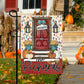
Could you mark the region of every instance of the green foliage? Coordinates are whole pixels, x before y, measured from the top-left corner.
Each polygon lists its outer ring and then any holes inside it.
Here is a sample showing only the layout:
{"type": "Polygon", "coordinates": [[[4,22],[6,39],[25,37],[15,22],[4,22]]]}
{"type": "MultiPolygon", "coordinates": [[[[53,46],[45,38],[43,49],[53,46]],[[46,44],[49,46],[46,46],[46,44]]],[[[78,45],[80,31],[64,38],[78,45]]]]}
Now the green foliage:
{"type": "Polygon", "coordinates": [[[82,55],[84,58],[84,52],[83,50],[82,55]]]}
{"type": "Polygon", "coordinates": [[[82,19],[84,5],[83,4],[83,0],[72,0],[76,2],[75,6],[78,4],[80,7],[79,6],[79,11],[75,11],[75,7],[73,7],[71,13],[72,11],[72,13],[74,20],[74,25],[75,23],[78,27],[79,26],[83,27],[84,22],[83,17],[82,19]]]}

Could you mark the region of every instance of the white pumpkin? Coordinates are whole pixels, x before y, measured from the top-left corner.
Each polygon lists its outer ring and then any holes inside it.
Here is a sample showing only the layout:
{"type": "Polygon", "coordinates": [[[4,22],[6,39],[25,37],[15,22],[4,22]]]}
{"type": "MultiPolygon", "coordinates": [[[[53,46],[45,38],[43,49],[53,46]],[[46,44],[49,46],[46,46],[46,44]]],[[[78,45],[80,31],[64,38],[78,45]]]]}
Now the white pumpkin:
{"type": "Polygon", "coordinates": [[[33,54],[26,54],[26,58],[31,59],[33,58],[33,54]]]}

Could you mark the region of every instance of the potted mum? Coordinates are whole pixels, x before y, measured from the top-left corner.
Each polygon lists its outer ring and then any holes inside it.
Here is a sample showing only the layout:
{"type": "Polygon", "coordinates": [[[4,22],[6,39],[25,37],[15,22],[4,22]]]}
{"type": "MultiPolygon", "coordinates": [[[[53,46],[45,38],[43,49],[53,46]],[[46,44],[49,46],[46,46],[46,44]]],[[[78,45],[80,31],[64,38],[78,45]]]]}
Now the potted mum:
{"type": "Polygon", "coordinates": [[[32,42],[29,40],[25,40],[25,49],[30,50],[31,50],[32,42]]]}
{"type": "Polygon", "coordinates": [[[33,54],[31,49],[33,48],[31,48],[32,44],[33,43],[29,40],[25,40],[25,44],[24,42],[25,46],[25,50],[23,50],[23,57],[28,59],[32,59],[34,56],[34,52],[33,54]]]}
{"type": "Polygon", "coordinates": [[[53,50],[49,52],[48,55],[49,58],[52,59],[56,58],[56,54],[54,52],[56,49],[57,51],[58,41],[54,40],[52,40],[50,44],[51,46],[51,50],[53,50]]]}

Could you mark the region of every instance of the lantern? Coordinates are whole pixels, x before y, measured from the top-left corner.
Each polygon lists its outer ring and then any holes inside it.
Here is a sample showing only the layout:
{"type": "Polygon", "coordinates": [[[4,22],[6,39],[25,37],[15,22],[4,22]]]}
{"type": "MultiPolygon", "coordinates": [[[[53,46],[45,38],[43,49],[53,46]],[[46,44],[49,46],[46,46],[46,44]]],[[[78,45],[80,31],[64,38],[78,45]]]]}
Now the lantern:
{"type": "Polygon", "coordinates": [[[58,27],[56,23],[55,23],[53,27],[53,33],[58,33],[58,27]]]}
{"type": "Polygon", "coordinates": [[[26,33],[30,33],[30,26],[28,21],[25,27],[26,29],[25,28],[26,32],[26,33]]]}

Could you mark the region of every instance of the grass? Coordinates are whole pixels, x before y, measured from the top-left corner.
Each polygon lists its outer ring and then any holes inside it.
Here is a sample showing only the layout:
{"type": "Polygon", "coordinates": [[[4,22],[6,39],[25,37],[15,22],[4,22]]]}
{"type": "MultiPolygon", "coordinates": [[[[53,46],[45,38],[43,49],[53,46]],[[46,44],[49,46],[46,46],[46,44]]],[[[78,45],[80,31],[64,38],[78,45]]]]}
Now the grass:
{"type": "MultiPolygon", "coordinates": [[[[54,74],[41,74],[37,75],[29,74],[31,75],[27,74],[23,74],[22,76],[21,71],[21,61],[19,58],[18,63],[18,84],[54,84],[56,79],[57,77],[58,79],[58,75],[54,74]]],[[[16,60],[11,58],[4,58],[6,59],[0,58],[0,84],[15,84],[16,78],[16,60]]],[[[63,61],[63,67],[65,63],[63,61]]]]}

